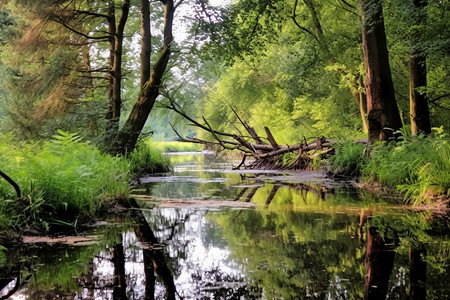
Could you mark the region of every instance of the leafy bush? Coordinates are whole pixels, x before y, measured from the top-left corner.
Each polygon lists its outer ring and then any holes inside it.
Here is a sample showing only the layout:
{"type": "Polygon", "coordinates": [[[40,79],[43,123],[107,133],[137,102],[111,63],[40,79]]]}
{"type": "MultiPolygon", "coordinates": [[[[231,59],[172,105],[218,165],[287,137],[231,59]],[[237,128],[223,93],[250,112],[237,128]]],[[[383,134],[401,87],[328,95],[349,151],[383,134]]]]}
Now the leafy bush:
{"type": "Polygon", "coordinates": [[[350,176],[361,176],[363,180],[367,182],[376,181],[386,186],[397,188],[404,196],[407,202],[415,205],[428,201],[434,197],[450,197],[450,146],[449,141],[442,128],[435,128],[435,133],[426,137],[422,135],[412,137],[406,127],[400,132],[401,138],[399,142],[383,143],[376,143],[366,150],[366,145],[356,144],[350,141],[337,143],[335,147],[335,155],[328,159],[330,171],[336,174],[350,176]]]}

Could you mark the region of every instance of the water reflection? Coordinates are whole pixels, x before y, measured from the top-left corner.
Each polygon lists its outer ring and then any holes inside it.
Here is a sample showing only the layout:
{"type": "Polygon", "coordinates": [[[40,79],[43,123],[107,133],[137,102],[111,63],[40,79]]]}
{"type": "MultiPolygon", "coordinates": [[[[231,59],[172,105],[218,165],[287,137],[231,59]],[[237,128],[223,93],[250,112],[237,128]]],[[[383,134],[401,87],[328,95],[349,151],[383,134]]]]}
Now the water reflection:
{"type": "Polygon", "coordinates": [[[150,180],[137,188],[138,193],[143,194],[127,215],[114,216],[107,225],[95,228],[92,233],[101,237],[96,244],[83,246],[53,245],[33,245],[8,251],[6,265],[0,268],[0,297],[18,299],[302,299],[449,299],[450,295],[448,284],[450,255],[449,216],[389,207],[378,200],[357,198],[355,192],[337,185],[306,183],[278,179],[274,174],[244,176],[240,173],[232,173],[221,164],[203,167],[197,161],[178,166],[171,176],[177,180],[150,180]],[[179,201],[177,205],[162,207],[157,205],[169,199],[217,200],[218,206],[185,206],[179,201]],[[244,208],[228,205],[234,202],[255,202],[256,208],[244,208]],[[226,199],[228,206],[219,206],[226,199]]]}

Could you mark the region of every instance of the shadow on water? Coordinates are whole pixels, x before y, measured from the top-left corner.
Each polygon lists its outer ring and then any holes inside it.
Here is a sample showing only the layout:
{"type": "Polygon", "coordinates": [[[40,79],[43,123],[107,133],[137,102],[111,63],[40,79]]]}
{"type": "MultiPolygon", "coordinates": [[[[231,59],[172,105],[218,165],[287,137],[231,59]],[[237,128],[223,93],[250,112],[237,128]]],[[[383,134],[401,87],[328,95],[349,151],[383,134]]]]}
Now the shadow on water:
{"type": "Polygon", "coordinates": [[[204,157],[192,156],[188,162],[180,160],[173,173],[163,176],[143,179],[135,191],[137,201],[131,201],[127,214],[111,216],[107,221],[86,231],[86,235],[95,236],[95,240],[85,244],[49,243],[31,244],[4,252],[5,258],[0,265],[0,299],[282,299],[450,299],[450,289],[448,285],[450,259],[450,215],[415,211],[387,204],[383,200],[366,198],[338,183],[331,182],[317,173],[301,174],[287,174],[244,172],[233,172],[227,163],[205,164],[204,157]]]}

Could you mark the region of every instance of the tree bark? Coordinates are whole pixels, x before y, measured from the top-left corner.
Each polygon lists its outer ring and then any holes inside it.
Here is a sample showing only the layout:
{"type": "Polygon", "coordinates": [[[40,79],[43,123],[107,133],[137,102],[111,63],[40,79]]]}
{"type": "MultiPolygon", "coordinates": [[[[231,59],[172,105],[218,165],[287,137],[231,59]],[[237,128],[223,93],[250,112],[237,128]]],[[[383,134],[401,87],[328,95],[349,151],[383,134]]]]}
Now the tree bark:
{"type": "Polygon", "coordinates": [[[368,118],[368,135],[369,143],[373,143],[377,141],[386,141],[394,137],[394,132],[401,128],[402,124],[395,97],[389,61],[386,37],[382,9],[382,5],[380,0],[364,0],[361,5],[362,9],[362,19],[363,23],[362,30],[362,38],[366,76],[366,86],[368,118]]]}
{"type": "MultiPolygon", "coordinates": [[[[427,77],[426,58],[424,54],[420,52],[417,48],[420,43],[420,29],[414,29],[411,35],[411,52],[409,55],[409,59],[410,105],[411,133],[414,135],[418,135],[419,133],[423,133],[427,134],[431,133],[431,128],[427,93],[419,93],[418,88],[427,86],[427,77]]],[[[413,0],[413,4],[415,8],[416,13],[414,25],[423,26],[426,19],[426,14],[423,13],[427,5],[427,0],[413,0]]]]}
{"type": "MultiPolygon", "coordinates": [[[[114,1],[110,0],[108,3],[108,22],[109,56],[109,74],[108,97],[109,101],[108,108],[106,115],[107,126],[111,124],[110,122],[113,118],[113,113],[114,101],[113,97],[114,85],[114,79],[115,75],[114,75],[115,43],[116,26],[114,1]]],[[[107,132],[110,130],[107,127],[107,132]]]]}
{"type": "Polygon", "coordinates": [[[137,101],[133,107],[129,116],[119,133],[118,138],[118,147],[117,152],[122,153],[129,153],[135,148],[138,138],[152,109],[157,97],[159,96],[160,87],[162,82],[162,78],[166,70],[171,53],[171,49],[170,45],[173,40],[172,28],[175,8],[173,0],[160,0],[164,5],[164,27],[163,31],[164,35],[164,40],[162,52],[158,60],[154,66],[150,77],[143,87],[137,101]]]}
{"type": "Polygon", "coordinates": [[[121,96],[122,70],[123,42],[125,24],[126,24],[128,17],[130,5],[130,0],[122,0],[121,12],[117,26],[116,27],[114,1],[109,2],[108,13],[109,17],[108,24],[108,32],[110,35],[110,57],[111,71],[109,81],[109,105],[106,117],[107,122],[106,133],[106,140],[113,140],[118,133],[121,110],[122,100],[121,96]]]}
{"type": "Polygon", "coordinates": [[[142,37],[141,41],[141,45],[140,64],[141,64],[140,71],[140,83],[141,93],[146,82],[149,80],[151,72],[151,67],[150,63],[151,55],[151,37],[150,14],[150,7],[149,0],[141,0],[141,33],[142,37]]]}

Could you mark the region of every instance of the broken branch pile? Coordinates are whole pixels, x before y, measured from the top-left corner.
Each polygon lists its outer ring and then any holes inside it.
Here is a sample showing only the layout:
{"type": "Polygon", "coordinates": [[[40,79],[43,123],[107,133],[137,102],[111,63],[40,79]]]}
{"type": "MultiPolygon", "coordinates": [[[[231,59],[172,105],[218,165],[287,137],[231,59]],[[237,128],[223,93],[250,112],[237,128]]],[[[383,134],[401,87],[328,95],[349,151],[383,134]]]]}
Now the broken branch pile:
{"type": "Polygon", "coordinates": [[[334,150],[331,146],[334,142],[332,140],[321,137],[309,142],[305,138],[299,143],[292,145],[279,145],[268,127],[264,127],[265,133],[265,137],[258,135],[255,129],[242,120],[234,108],[230,107],[245,130],[245,135],[235,126],[234,126],[238,134],[223,132],[213,129],[206,119],[203,117],[203,124],[197,121],[186,114],[181,107],[174,102],[172,102],[165,107],[173,110],[186,119],[193,125],[210,133],[215,141],[209,141],[196,138],[182,137],[171,124],[171,126],[182,142],[198,143],[230,150],[237,150],[243,152],[243,158],[241,162],[235,169],[243,168],[250,169],[276,169],[289,170],[310,169],[310,163],[316,156],[328,154],[334,150]]]}

